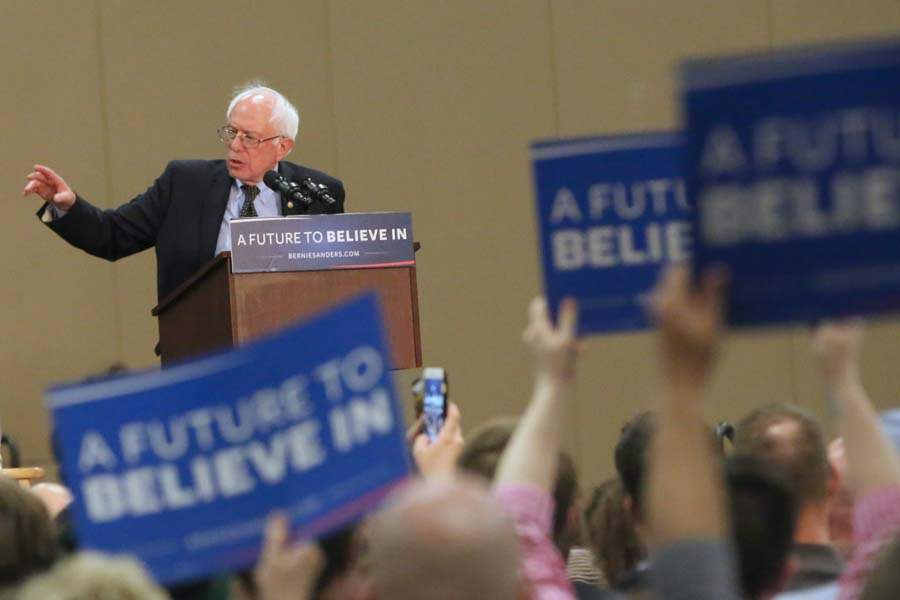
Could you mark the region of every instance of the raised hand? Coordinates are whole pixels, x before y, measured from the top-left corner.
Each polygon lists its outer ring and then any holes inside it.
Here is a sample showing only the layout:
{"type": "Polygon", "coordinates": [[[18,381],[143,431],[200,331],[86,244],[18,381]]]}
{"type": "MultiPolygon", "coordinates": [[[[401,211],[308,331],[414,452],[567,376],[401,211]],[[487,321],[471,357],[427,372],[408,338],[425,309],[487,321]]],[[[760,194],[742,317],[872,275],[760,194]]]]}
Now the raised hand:
{"type": "Polygon", "coordinates": [[[76,198],[75,194],[62,177],[50,168],[44,165],[36,164],[32,172],[27,175],[27,182],[23,189],[23,195],[36,194],[46,201],[51,203],[59,209],[65,211],[70,209],[75,202],[76,198]]]}
{"type": "Polygon", "coordinates": [[[862,321],[857,318],[840,322],[827,322],[818,327],[815,333],[813,341],[813,349],[818,358],[823,375],[827,383],[832,386],[836,385],[842,382],[858,381],[860,376],[859,371],[860,353],[864,331],[864,326],[862,321]]]}
{"type": "Polygon", "coordinates": [[[325,564],[325,555],[315,543],[307,543],[300,545],[289,545],[289,524],[284,515],[270,515],[266,528],[264,547],[261,556],[254,573],[260,600],[303,600],[311,598],[314,586],[325,564]]]}
{"type": "Polygon", "coordinates": [[[543,297],[533,299],[529,308],[529,323],[523,334],[523,340],[531,349],[536,361],[536,377],[548,377],[555,380],[570,380],[574,378],[577,360],[580,348],[577,336],[578,309],[575,300],[566,299],[560,304],[557,327],[554,328],[550,320],[547,304],[543,297]]]}
{"type": "Polygon", "coordinates": [[[534,298],[529,307],[529,322],[523,334],[523,340],[530,348],[535,358],[535,383],[531,401],[501,456],[494,478],[494,484],[498,486],[510,483],[529,483],[549,493],[555,484],[563,430],[564,415],[573,395],[577,362],[581,347],[577,337],[578,306],[574,300],[566,299],[561,303],[556,327],[551,323],[545,298],[534,298]]]}
{"type": "Polygon", "coordinates": [[[670,383],[698,385],[704,382],[708,376],[722,336],[725,309],[724,290],[727,280],[723,272],[711,271],[704,274],[698,286],[692,286],[688,269],[682,266],[668,267],[653,295],[650,307],[652,316],[657,323],[661,335],[663,368],[670,383]]]}
{"type": "Polygon", "coordinates": [[[425,433],[419,433],[415,438],[413,445],[413,455],[420,472],[426,478],[452,475],[456,468],[457,461],[464,447],[464,441],[461,426],[461,416],[458,407],[451,402],[448,407],[446,420],[437,438],[432,444],[425,433]]]}

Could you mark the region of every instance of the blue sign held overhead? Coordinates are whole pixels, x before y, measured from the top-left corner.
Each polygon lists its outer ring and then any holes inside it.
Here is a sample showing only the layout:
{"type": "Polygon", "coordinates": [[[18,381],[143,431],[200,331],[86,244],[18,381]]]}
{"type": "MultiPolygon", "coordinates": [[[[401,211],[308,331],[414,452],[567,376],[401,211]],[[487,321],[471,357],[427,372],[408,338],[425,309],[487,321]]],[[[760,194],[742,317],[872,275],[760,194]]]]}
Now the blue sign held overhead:
{"type": "Polygon", "coordinates": [[[749,56],[688,62],[683,70],[686,123],[686,185],[696,207],[694,264],[697,270],[718,262],[731,270],[729,319],[735,326],[811,321],[829,317],[900,310],[900,39],[873,42],[814,47],[749,56]]]}
{"type": "Polygon", "coordinates": [[[300,537],[315,537],[353,521],[374,507],[409,471],[403,416],[396,400],[376,296],[372,293],[274,337],[222,354],[163,370],[87,384],[54,388],[47,395],[62,450],[63,470],[76,498],[73,506],[77,535],[84,548],[136,555],[164,584],[251,566],[257,558],[267,516],[275,509],[287,513],[300,537]]]}
{"type": "Polygon", "coordinates": [[[686,260],[690,252],[690,208],[680,175],[682,147],[680,135],[673,133],[643,133],[627,135],[539,142],[531,146],[536,191],[539,232],[546,295],[554,315],[560,301],[567,296],[577,298],[580,308],[579,333],[594,333],[639,330],[649,327],[644,303],[663,266],[669,262],[686,260]]]}

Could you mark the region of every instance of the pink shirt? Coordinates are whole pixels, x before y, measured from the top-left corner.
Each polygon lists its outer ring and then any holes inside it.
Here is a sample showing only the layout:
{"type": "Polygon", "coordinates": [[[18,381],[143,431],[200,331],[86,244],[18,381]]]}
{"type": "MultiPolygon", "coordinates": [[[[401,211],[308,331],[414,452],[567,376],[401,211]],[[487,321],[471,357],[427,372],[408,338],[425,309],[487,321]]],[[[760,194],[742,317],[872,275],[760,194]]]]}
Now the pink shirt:
{"type": "Polygon", "coordinates": [[[573,587],[568,578],[565,564],[560,554],[551,540],[554,501],[547,492],[536,486],[524,483],[501,483],[494,488],[494,495],[513,520],[522,550],[521,569],[520,575],[530,588],[531,592],[530,597],[534,600],[573,600],[575,596],[573,587]]]}
{"type": "Polygon", "coordinates": [[[900,529],[900,486],[895,485],[876,490],[858,499],[855,509],[854,534],[856,547],[850,562],[840,581],[839,600],[854,600],[859,597],[865,585],[868,574],[875,567],[878,553],[885,544],[890,542],[900,529]]]}

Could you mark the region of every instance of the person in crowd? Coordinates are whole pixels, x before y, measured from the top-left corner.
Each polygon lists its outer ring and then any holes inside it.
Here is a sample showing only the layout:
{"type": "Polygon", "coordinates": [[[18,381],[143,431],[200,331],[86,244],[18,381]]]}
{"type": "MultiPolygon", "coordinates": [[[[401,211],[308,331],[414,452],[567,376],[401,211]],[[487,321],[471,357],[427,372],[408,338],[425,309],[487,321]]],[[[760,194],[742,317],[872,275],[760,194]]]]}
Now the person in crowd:
{"type": "Polygon", "coordinates": [[[369,598],[454,598],[477,597],[520,598],[521,587],[517,574],[520,557],[513,523],[492,495],[486,482],[478,478],[460,476],[456,464],[464,446],[459,408],[451,402],[444,425],[435,441],[431,443],[423,432],[413,436],[412,452],[421,477],[392,494],[381,511],[370,519],[366,526],[368,545],[367,561],[371,580],[369,598]]]}
{"type": "Polygon", "coordinates": [[[763,407],[752,411],[738,424],[734,442],[736,452],[757,457],[772,469],[780,472],[795,486],[798,503],[798,517],[792,553],[793,571],[785,586],[785,591],[797,591],[823,586],[837,581],[844,568],[844,564],[838,552],[830,542],[829,523],[832,501],[839,487],[839,477],[829,461],[826,442],[819,422],[812,414],[798,407],[783,404],[763,407]]]}
{"type": "MultiPolygon", "coordinates": [[[[657,428],[657,419],[655,413],[645,411],[637,414],[623,426],[614,453],[615,467],[623,488],[623,506],[629,515],[640,547],[645,547],[646,543],[644,497],[646,467],[651,444],[657,428]]],[[[615,583],[615,589],[632,595],[645,596],[650,585],[649,564],[646,560],[639,560],[628,569],[619,574],[615,583]]]]}
{"type": "MultiPolygon", "coordinates": [[[[515,521],[523,553],[522,573],[534,599],[560,599],[573,597],[573,587],[568,578],[564,561],[549,537],[552,530],[553,502],[551,493],[557,483],[559,460],[566,412],[572,400],[580,345],[577,339],[577,304],[571,299],[561,302],[555,328],[550,322],[546,301],[540,297],[532,301],[529,311],[529,325],[522,336],[535,358],[535,382],[532,398],[502,454],[494,476],[494,493],[515,521]]],[[[610,597],[610,593],[593,587],[594,597],[610,597]]]]}
{"type": "Polygon", "coordinates": [[[825,324],[816,331],[814,346],[827,390],[830,412],[837,416],[838,432],[844,441],[846,452],[848,486],[855,499],[854,536],[854,551],[846,569],[840,580],[839,600],[854,600],[859,598],[869,574],[875,565],[880,552],[900,530],[900,458],[894,445],[882,426],[862,383],[860,357],[863,335],[863,326],[859,321],[825,324]]]}
{"type": "Polygon", "coordinates": [[[90,552],[82,552],[62,560],[49,571],[27,581],[17,592],[16,599],[21,600],[168,600],[168,594],[151,580],[147,572],[134,560],[122,557],[112,557],[90,552]]]}
{"type": "MultiPolygon", "coordinates": [[[[557,470],[558,474],[553,494],[555,507],[553,519],[553,537],[556,545],[564,559],[568,561],[570,551],[573,546],[580,545],[583,526],[577,501],[580,492],[574,462],[567,452],[561,450],[557,470]]],[[[483,476],[489,481],[493,480],[500,457],[516,428],[517,420],[510,418],[499,418],[487,422],[475,430],[466,442],[458,462],[461,469],[483,476]]]]}
{"type": "Polygon", "coordinates": [[[722,273],[712,271],[702,274],[696,286],[686,267],[670,267],[665,273],[653,296],[650,312],[657,324],[662,375],[662,384],[658,412],[658,430],[654,436],[645,495],[645,504],[648,546],[652,549],[652,578],[655,597],[664,599],[733,600],[740,598],[736,560],[730,541],[730,524],[719,458],[702,423],[702,401],[718,352],[723,330],[723,290],[726,280],[722,273]]]}
{"type": "Polygon", "coordinates": [[[8,477],[0,477],[0,587],[5,588],[19,584],[29,576],[49,569],[57,559],[59,554],[55,530],[46,508],[39,498],[20,487],[18,483],[8,477]]]}
{"type": "Polygon", "coordinates": [[[757,600],[767,600],[781,592],[792,569],[789,558],[793,545],[793,536],[796,523],[797,507],[794,489],[786,479],[770,469],[766,463],[750,455],[733,454],[726,462],[726,484],[732,528],[733,543],[738,561],[740,587],[746,598],[757,600]]]}
{"type": "Polygon", "coordinates": [[[563,559],[551,540],[554,505],[551,492],[556,482],[565,410],[572,394],[578,345],[575,333],[577,326],[577,306],[569,300],[562,304],[557,328],[551,325],[545,301],[536,298],[529,308],[529,325],[523,337],[535,356],[535,385],[532,400],[500,456],[490,493],[483,478],[455,472],[461,435],[457,436],[458,418],[449,416],[441,435],[431,446],[425,441],[414,444],[414,454],[425,477],[401,490],[369,524],[369,542],[373,589],[375,598],[521,598],[565,600],[575,597],[563,559]]]}
{"type": "Polygon", "coordinates": [[[608,586],[616,588],[622,575],[633,571],[636,566],[646,558],[646,550],[637,535],[630,511],[626,509],[625,494],[620,477],[612,477],[595,488],[585,513],[587,534],[591,547],[608,586]]]}
{"type": "Polygon", "coordinates": [[[431,477],[413,482],[392,496],[384,509],[370,520],[368,531],[372,597],[395,600],[414,599],[493,598],[503,600],[519,598],[521,593],[518,571],[520,558],[516,535],[511,519],[492,495],[483,480],[455,475],[431,477]]]}

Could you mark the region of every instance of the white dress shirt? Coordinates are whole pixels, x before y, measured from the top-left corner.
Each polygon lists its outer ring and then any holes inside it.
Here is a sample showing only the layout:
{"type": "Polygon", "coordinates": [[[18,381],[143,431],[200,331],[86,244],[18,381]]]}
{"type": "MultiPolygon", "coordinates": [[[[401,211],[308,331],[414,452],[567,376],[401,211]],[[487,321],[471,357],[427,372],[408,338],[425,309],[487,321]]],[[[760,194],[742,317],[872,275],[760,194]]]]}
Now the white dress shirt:
{"type": "MultiPolygon", "coordinates": [[[[215,256],[222,252],[231,250],[231,237],[229,224],[232,219],[239,218],[244,199],[244,194],[241,188],[244,183],[236,179],[230,189],[228,201],[220,228],[215,250],[215,256]]],[[[281,204],[279,194],[265,185],[265,183],[261,182],[255,185],[260,189],[254,203],[258,217],[274,217],[281,216],[281,204]]]]}

